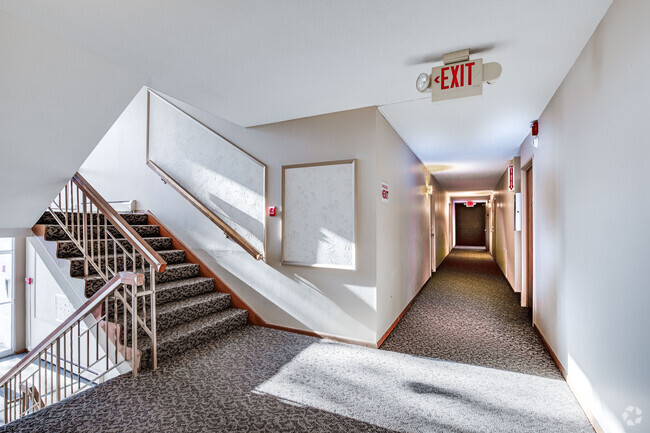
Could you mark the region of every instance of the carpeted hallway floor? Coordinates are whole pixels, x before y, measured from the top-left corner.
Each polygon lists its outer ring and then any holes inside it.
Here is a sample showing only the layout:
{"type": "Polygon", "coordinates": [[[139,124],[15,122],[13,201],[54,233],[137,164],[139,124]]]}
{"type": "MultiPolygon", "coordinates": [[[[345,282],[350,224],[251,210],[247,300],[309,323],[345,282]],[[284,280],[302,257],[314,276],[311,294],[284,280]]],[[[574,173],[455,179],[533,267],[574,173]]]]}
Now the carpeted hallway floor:
{"type": "Polygon", "coordinates": [[[522,373],[560,380],[562,376],[531,325],[530,309],[520,307],[520,296],[513,291],[496,263],[488,252],[467,250],[453,250],[414,301],[410,309],[384,343],[381,349],[522,373]]]}
{"type": "Polygon", "coordinates": [[[0,431],[97,432],[348,432],[381,431],[430,432],[539,432],[570,433],[593,432],[572,394],[526,323],[526,312],[516,308],[517,301],[488,255],[468,252],[454,252],[423,291],[381,351],[258,327],[247,326],[163,364],[157,372],[145,372],[135,380],[126,375],[38,412],[0,431]]]}

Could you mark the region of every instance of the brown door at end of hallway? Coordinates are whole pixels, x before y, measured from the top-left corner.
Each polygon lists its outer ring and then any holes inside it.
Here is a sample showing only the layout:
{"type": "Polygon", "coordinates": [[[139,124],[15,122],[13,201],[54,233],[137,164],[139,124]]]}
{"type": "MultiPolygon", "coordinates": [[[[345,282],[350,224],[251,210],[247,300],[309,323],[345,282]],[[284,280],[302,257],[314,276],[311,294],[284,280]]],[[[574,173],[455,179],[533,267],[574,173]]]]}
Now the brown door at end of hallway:
{"type": "Polygon", "coordinates": [[[486,247],[485,203],[477,203],[472,207],[468,207],[463,203],[455,203],[456,225],[456,246],[486,247]]]}

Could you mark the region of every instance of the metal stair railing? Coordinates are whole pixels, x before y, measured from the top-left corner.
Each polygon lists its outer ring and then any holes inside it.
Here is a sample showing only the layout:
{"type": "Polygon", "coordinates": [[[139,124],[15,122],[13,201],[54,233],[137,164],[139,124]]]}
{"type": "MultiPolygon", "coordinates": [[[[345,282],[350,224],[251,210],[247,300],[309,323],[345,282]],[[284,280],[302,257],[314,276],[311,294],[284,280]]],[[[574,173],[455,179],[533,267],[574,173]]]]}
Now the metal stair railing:
{"type": "Polygon", "coordinates": [[[48,210],[66,234],[83,254],[84,264],[84,276],[89,276],[89,265],[107,282],[114,276],[124,271],[148,273],[147,291],[142,294],[151,296],[149,312],[147,312],[147,302],[141,302],[138,307],[142,309],[142,316],[150,319],[150,326],[137,314],[138,320],[142,328],[151,339],[153,369],[157,369],[156,305],[155,280],[156,272],[164,272],[167,263],[124,219],[120,214],[113,209],[99,193],[77,172],[55,199],[48,210]],[[111,230],[115,230],[124,237],[118,238],[111,230]]]}
{"type": "Polygon", "coordinates": [[[118,373],[123,365],[131,368],[133,377],[137,376],[142,354],[138,349],[137,337],[143,321],[138,316],[138,303],[143,296],[151,296],[150,290],[143,290],[144,275],[131,272],[118,272],[106,284],[0,379],[0,387],[4,392],[4,420],[6,424],[100,383],[118,373]]]}

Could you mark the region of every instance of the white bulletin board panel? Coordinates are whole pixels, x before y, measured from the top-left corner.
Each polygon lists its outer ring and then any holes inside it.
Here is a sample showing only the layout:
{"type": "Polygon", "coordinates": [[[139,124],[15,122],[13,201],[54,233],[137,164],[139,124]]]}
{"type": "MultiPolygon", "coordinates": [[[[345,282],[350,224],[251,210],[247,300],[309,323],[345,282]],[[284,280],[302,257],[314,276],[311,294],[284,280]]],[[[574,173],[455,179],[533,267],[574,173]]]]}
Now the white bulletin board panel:
{"type": "Polygon", "coordinates": [[[318,163],[283,166],[283,196],[282,211],[283,215],[282,246],[283,264],[292,265],[355,270],[356,257],[355,160],[347,160],[318,163]]]}
{"type": "Polygon", "coordinates": [[[264,253],[265,239],[265,208],[266,166],[227,140],[155,93],[149,90],[148,114],[147,163],[152,163],[168,175],[197,200],[225,222],[252,245],[258,252],[264,253]]]}

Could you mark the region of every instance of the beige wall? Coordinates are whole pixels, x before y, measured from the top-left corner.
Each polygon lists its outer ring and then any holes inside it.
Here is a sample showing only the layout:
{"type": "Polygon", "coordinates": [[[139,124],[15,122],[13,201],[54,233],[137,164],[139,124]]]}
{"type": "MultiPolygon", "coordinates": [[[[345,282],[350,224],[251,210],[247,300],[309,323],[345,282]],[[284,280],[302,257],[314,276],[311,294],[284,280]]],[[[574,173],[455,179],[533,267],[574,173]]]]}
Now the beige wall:
{"type": "Polygon", "coordinates": [[[380,113],[376,110],[377,126],[376,155],[377,160],[376,181],[373,195],[376,202],[377,222],[377,244],[376,248],[377,266],[377,285],[378,339],[384,334],[429,278],[431,274],[430,233],[430,197],[426,192],[429,174],[421,162],[397,134],[380,113]],[[382,202],[380,195],[380,181],[390,184],[389,202],[382,202]]]}
{"type": "Polygon", "coordinates": [[[521,146],[522,164],[533,161],[534,189],[533,213],[534,221],[534,322],[547,340],[568,374],[568,381],[576,394],[606,432],[648,431],[650,404],[650,346],[648,342],[650,293],[647,274],[650,238],[648,227],[650,211],[647,188],[650,169],[650,150],[647,131],[650,85],[645,74],[650,68],[650,28],[647,23],[650,12],[650,2],[643,0],[616,0],[540,118],[539,149],[532,149],[529,136],[521,146]],[[621,415],[629,405],[642,408],[644,417],[641,425],[627,428],[621,415]]]}
{"type": "Polygon", "coordinates": [[[375,107],[251,128],[243,128],[170,98],[175,104],[267,165],[267,205],[278,206],[278,217],[267,217],[266,263],[256,261],[223,235],[220,230],[145,166],[146,112],[146,91],[142,90],[82,166],[80,172],[109,200],[137,199],[138,208],[151,210],[210,266],[259,314],[269,323],[370,343],[376,342],[375,193],[375,157],[373,143],[375,132],[375,107]],[[282,165],[348,159],[357,159],[357,267],[356,271],[313,268],[281,265],[282,165]]]}
{"type": "Polygon", "coordinates": [[[495,223],[493,240],[495,260],[515,292],[521,292],[522,273],[521,250],[521,231],[515,231],[515,216],[514,212],[515,202],[515,193],[521,192],[520,171],[520,157],[515,157],[510,163],[514,164],[515,182],[515,191],[508,191],[508,171],[507,167],[494,189],[494,201],[495,223]]]}
{"type": "Polygon", "coordinates": [[[424,167],[374,107],[251,128],[243,128],[170,98],[172,102],[267,165],[267,205],[279,206],[279,217],[267,217],[266,263],[255,261],[223,236],[219,230],[145,166],[146,110],[146,95],[143,90],[133,101],[80,169],[81,173],[109,200],[138,199],[138,208],[152,210],[162,221],[196,252],[258,313],[269,323],[374,344],[429,276],[428,205],[424,187],[426,176],[424,167]],[[348,159],[357,159],[357,267],[355,271],[301,267],[281,265],[281,165],[348,159]],[[377,214],[379,204],[379,183],[382,179],[392,185],[389,212],[377,214]],[[378,255],[377,243],[385,241],[395,243],[378,255]],[[392,264],[389,273],[377,271],[377,262],[392,264]],[[376,157],[379,149],[386,154],[380,162],[376,157]],[[378,295],[389,300],[380,304],[378,295]],[[376,288],[378,279],[382,280],[381,289],[376,288]],[[399,233],[396,239],[385,238],[399,233]]]}
{"type": "Polygon", "coordinates": [[[436,256],[436,266],[439,266],[449,253],[451,244],[449,213],[449,206],[451,202],[449,195],[434,176],[432,174],[431,179],[434,191],[435,209],[435,240],[436,246],[435,250],[436,256]]]}

